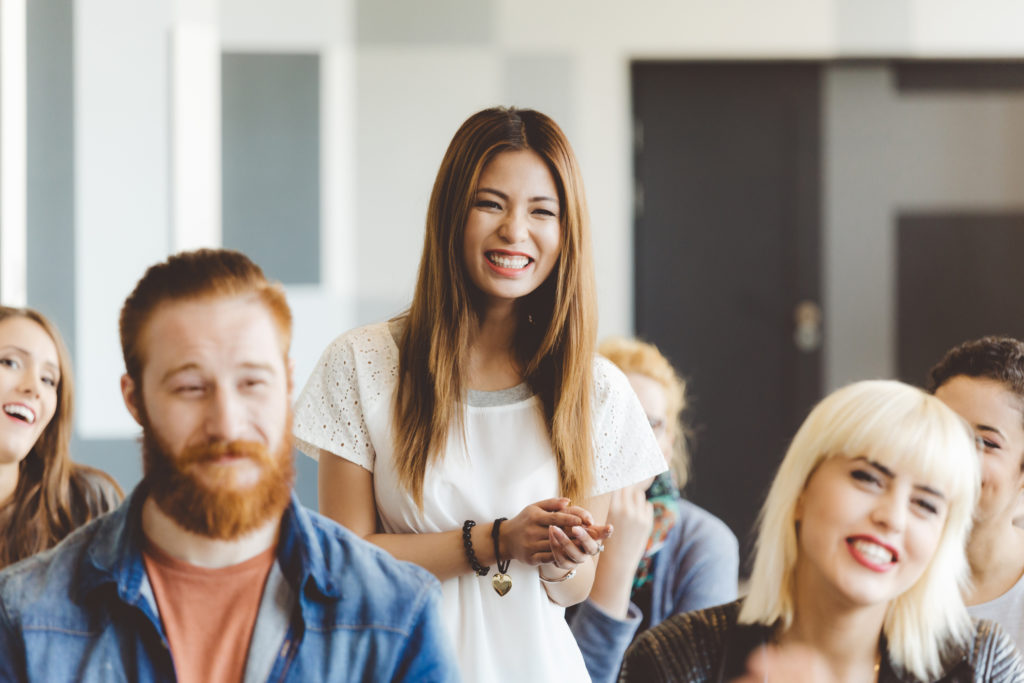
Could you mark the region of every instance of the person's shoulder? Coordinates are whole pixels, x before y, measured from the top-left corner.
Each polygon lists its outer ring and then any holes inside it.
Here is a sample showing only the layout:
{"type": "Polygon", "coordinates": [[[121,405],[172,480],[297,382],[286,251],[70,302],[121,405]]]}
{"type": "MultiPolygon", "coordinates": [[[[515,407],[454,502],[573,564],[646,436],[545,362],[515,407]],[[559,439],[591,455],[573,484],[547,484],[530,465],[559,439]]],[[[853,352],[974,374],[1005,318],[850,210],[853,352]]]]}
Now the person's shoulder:
{"type": "Polygon", "coordinates": [[[734,602],[705,609],[676,614],[638,635],[629,649],[623,669],[623,680],[641,680],[635,674],[652,675],[661,680],[706,680],[720,667],[727,634],[735,626],[739,610],[739,602],[734,602]]]}
{"type": "Polygon", "coordinates": [[[111,511],[117,507],[124,499],[123,491],[113,478],[103,471],[84,465],[75,463],[73,468],[74,494],[81,499],[80,503],[85,512],[82,522],[87,521],[111,511]]]}
{"type": "Polygon", "coordinates": [[[692,645],[699,641],[708,642],[717,642],[736,623],[739,610],[739,600],[707,608],[673,615],[640,636],[671,643],[684,640],[692,645]]]}
{"type": "Polygon", "coordinates": [[[972,620],[975,631],[973,641],[966,658],[976,673],[983,677],[978,680],[995,681],[1001,683],[1011,681],[1017,683],[1024,681],[1024,661],[1013,640],[998,623],[985,619],[972,620]]]}
{"type": "Polygon", "coordinates": [[[734,548],[738,549],[738,539],[726,523],[709,511],[684,498],[680,500],[679,511],[678,530],[674,532],[689,540],[695,545],[734,548]]]}
{"type": "Polygon", "coordinates": [[[378,322],[350,329],[337,336],[327,347],[327,351],[338,351],[347,350],[351,353],[361,354],[388,351],[396,345],[389,322],[378,322]]]}
{"type": "Polygon", "coordinates": [[[341,590],[344,595],[347,588],[365,593],[375,601],[409,602],[411,596],[440,589],[440,585],[435,576],[418,565],[397,559],[383,549],[361,538],[340,524],[314,511],[304,509],[315,532],[324,560],[327,574],[341,579],[341,590]],[[367,592],[367,586],[372,586],[374,590],[367,592]]]}
{"type": "Polygon", "coordinates": [[[594,385],[599,396],[619,391],[627,390],[631,391],[628,380],[622,370],[611,361],[600,354],[595,354],[592,367],[594,385]]]}
{"type": "Polygon", "coordinates": [[[78,587],[82,564],[94,540],[107,522],[107,517],[95,519],[74,531],[54,547],[26,558],[0,571],[0,602],[8,616],[30,614],[38,609],[52,614],[53,609],[69,604],[78,587]]]}

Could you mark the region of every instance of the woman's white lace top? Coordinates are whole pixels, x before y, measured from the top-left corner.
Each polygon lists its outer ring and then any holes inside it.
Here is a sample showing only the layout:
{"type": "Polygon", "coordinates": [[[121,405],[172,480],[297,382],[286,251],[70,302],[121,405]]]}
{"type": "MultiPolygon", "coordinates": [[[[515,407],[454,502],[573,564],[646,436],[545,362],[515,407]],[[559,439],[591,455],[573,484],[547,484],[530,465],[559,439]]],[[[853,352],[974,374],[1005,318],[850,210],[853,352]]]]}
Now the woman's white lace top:
{"type": "MultiPolygon", "coordinates": [[[[387,323],[380,323],[344,333],[326,349],[296,403],[294,428],[299,449],[315,458],[322,451],[342,457],[372,472],[376,503],[384,530],[393,533],[425,533],[460,529],[467,518],[486,524],[498,517],[512,517],[529,504],[559,495],[557,470],[539,399],[523,387],[501,392],[471,392],[465,405],[465,434],[452,430],[443,459],[428,468],[424,483],[424,508],[419,510],[395,474],[391,425],[394,394],[397,383],[398,350],[387,323]]],[[[442,610],[460,660],[463,678],[468,681],[588,680],[583,661],[563,617],[563,610],[549,600],[539,580],[536,566],[511,563],[512,592],[499,598],[487,578],[468,573],[442,583],[442,610]]],[[[640,481],[667,469],[643,410],[624,375],[610,361],[597,357],[594,364],[593,432],[595,464],[593,497],[640,481]]]]}

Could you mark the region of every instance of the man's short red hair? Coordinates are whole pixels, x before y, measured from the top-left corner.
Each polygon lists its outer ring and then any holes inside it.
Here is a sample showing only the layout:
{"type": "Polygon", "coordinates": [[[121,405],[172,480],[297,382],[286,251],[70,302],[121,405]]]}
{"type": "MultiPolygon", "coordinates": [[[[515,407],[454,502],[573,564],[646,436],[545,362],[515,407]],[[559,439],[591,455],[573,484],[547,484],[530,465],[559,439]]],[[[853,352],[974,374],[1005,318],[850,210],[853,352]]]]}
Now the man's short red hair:
{"type": "Polygon", "coordinates": [[[134,383],[141,386],[141,372],[144,360],[140,340],[143,329],[156,308],[166,302],[200,299],[210,297],[228,297],[254,295],[266,306],[277,326],[282,353],[287,355],[291,340],[292,316],[281,284],[268,281],[261,268],[241,252],[224,249],[201,249],[173,255],[163,262],[150,266],[122,307],[119,324],[122,349],[127,373],[134,383]]]}

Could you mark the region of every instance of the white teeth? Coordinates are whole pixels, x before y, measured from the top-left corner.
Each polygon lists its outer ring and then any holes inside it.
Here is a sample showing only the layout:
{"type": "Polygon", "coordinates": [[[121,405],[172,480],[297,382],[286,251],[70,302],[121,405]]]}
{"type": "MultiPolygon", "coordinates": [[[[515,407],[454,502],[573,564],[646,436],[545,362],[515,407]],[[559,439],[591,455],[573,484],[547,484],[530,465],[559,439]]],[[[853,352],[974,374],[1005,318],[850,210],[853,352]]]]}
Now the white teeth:
{"type": "Polygon", "coordinates": [[[487,258],[493,263],[501,268],[516,269],[521,269],[526,267],[530,261],[529,257],[518,255],[508,255],[493,253],[488,253],[487,258]]]}
{"type": "Polygon", "coordinates": [[[22,419],[29,424],[33,424],[35,420],[35,415],[33,411],[25,406],[18,404],[8,404],[3,406],[3,410],[8,414],[22,419]]]}
{"type": "Polygon", "coordinates": [[[857,552],[871,562],[877,564],[888,564],[893,562],[893,556],[890,551],[872,542],[863,539],[859,539],[852,543],[857,552]]]}

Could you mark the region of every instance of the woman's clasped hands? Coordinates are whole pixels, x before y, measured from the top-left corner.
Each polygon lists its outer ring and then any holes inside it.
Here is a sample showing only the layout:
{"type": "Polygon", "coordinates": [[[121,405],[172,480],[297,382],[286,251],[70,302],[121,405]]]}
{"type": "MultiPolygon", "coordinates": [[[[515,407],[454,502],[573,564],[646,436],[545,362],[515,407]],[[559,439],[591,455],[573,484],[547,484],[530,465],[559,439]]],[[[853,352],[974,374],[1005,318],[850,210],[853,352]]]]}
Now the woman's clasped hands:
{"type": "Polygon", "coordinates": [[[501,557],[512,559],[531,565],[552,565],[558,570],[550,569],[540,575],[547,579],[558,579],[604,549],[603,542],[611,536],[613,528],[610,524],[598,525],[589,511],[577,505],[572,505],[569,499],[563,497],[543,500],[527,506],[516,516],[503,523],[500,529],[499,550],[501,557]]]}

